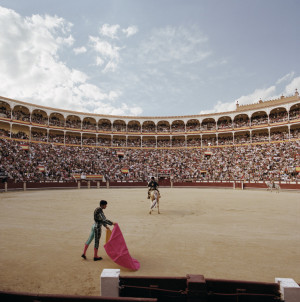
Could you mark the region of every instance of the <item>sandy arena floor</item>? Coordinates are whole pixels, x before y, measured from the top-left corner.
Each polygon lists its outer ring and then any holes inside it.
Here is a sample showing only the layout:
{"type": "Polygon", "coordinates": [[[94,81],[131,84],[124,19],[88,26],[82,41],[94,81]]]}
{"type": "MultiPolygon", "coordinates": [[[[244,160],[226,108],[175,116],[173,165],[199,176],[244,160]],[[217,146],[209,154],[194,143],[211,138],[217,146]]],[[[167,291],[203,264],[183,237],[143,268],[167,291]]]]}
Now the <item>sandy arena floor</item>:
{"type": "Polygon", "coordinates": [[[100,295],[100,274],[104,268],[119,268],[106,254],[103,247],[105,238],[104,233],[101,239],[99,253],[104,259],[98,262],[93,262],[93,242],[88,250],[86,261],[80,258],[93,221],[93,211],[98,206],[100,198],[109,201],[105,213],[107,218],[118,223],[122,231],[131,255],[142,263],[139,271],[134,272],[121,268],[121,275],[152,276],[177,276],[182,277],[188,274],[202,274],[207,278],[235,279],[254,281],[274,282],[274,277],[285,277],[300,281],[300,192],[283,192],[279,193],[255,190],[244,191],[227,189],[162,189],[161,214],[148,214],[149,202],[146,198],[147,189],[96,189],[33,191],[0,193],[0,290],[17,291],[45,294],[100,295]]]}

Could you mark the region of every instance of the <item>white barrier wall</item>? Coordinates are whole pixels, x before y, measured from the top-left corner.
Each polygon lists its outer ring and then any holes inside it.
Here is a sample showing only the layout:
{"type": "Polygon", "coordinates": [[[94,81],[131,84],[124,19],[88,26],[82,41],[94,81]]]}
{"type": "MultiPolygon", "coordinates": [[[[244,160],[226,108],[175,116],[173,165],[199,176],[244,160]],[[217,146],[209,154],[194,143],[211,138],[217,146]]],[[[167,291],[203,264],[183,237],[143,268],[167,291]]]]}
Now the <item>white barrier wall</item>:
{"type": "Polygon", "coordinates": [[[275,278],[275,282],[280,284],[280,290],[282,297],[282,299],[286,302],[299,302],[300,300],[300,288],[299,286],[293,279],[289,278],[275,278]]]}
{"type": "Polygon", "coordinates": [[[101,296],[106,297],[119,297],[119,283],[120,269],[103,269],[100,279],[102,280],[100,282],[101,296]]]}

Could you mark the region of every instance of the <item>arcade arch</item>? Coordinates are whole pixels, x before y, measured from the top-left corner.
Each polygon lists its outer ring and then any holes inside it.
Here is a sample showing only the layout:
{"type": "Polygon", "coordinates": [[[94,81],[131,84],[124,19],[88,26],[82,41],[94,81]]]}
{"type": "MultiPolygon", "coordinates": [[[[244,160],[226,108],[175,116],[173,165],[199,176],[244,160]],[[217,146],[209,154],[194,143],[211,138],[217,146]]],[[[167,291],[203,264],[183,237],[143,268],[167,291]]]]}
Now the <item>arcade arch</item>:
{"type": "Polygon", "coordinates": [[[121,120],[115,120],[113,123],[113,132],[126,132],[126,125],[125,121],[121,120]]]}
{"type": "Polygon", "coordinates": [[[144,123],[143,121],[142,128],[142,133],[156,133],[156,127],[154,122],[152,121],[145,121],[144,123]]]}
{"type": "Polygon", "coordinates": [[[171,132],[185,132],[185,123],[181,120],[176,120],[172,122],[171,127],[171,132]]]}
{"type": "Polygon", "coordinates": [[[232,121],[231,117],[227,116],[223,116],[218,119],[217,124],[218,129],[225,129],[232,128],[232,121]]]}
{"type": "Polygon", "coordinates": [[[112,131],[112,124],[110,120],[106,119],[100,119],[98,123],[98,129],[99,131],[110,132],[112,131]]]}
{"type": "Polygon", "coordinates": [[[9,118],[11,118],[11,108],[9,104],[5,102],[1,101],[0,102],[0,117],[9,118]]]}
{"type": "Polygon", "coordinates": [[[279,108],[275,108],[272,110],[271,111],[269,115],[269,123],[277,123],[284,122],[288,120],[288,113],[286,109],[282,107],[277,107],[279,108]]]}
{"type": "Polygon", "coordinates": [[[188,120],[186,126],[186,131],[189,132],[200,131],[200,121],[196,119],[190,119],[192,120],[188,120]]]}
{"type": "Polygon", "coordinates": [[[14,120],[18,120],[28,122],[30,122],[30,112],[28,108],[24,106],[18,105],[17,105],[13,108],[12,113],[12,117],[14,120]]]}
{"type": "Polygon", "coordinates": [[[206,118],[202,121],[201,126],[201,130],[204,131],[209,131],[216,130],[216,123],[215,119],[211,118],[206,118]]]}
{"type": "Polygon", "coordinates": [[[97,130],[97,124],[95,118],[89,117],[85,117],[82,122],[82,129],[85,130],[95,130],[93,131],[97,130]]]}
{"type": "Polygon", "coordinates": [[[74,115],[69,115],[68,117],[67,115],[66,122],[66,127],[68,128],[81,129],[81,120],[78,116],[74,115]]]}
{"type": "Polygon", "coordinates": [[[157,124],[157,133],[163,133],[170,132],[170,123],[168,121],[162,120],[163,121],[159,121],[157,124]]]}
{"type": "Polygon", "coordinates": [[[34,109],[32,112],[31,117],[31,122],[34,123],[44,125],[48,125],[48,116],[46,112],[42,110],[38,109],[34,109]]]}
{"type": "Polygon", "coordinates": [[[65,119],[63,115],[59,113],[53,112],[55,113],[51,113],[49,119],[49,125],[52,126],[64,127],[65,125],[65,119]]]}
{"type": "Polygon", "coordinates": [[[235,116],[233,122],[233,126],[234,128],[238,128],[249,127],[250,125],[250,120],[248,115],[246,114],[239,114],[235,116]]]}
{"type": "Polygon", "coordinates": [[[254,112],[251,117],[251,126],[266,124],[268,124],[268,116],[266,112],[264,111],[257,111],[259,112],[254,112]]]}
{"type": "Polygon", "coordinates": [[[135,120],[131,121],[130,120],[127,126],[127,131],[130,132],[136,132],[140,133],[141,131],[141,125],[139,121],[135,120]]]}
{"type": "Polygon", "coordinates": [[[289,119],[291,120],[300,119],[300,103],[294,105],[290,108],[289,115],[289,119]]]}

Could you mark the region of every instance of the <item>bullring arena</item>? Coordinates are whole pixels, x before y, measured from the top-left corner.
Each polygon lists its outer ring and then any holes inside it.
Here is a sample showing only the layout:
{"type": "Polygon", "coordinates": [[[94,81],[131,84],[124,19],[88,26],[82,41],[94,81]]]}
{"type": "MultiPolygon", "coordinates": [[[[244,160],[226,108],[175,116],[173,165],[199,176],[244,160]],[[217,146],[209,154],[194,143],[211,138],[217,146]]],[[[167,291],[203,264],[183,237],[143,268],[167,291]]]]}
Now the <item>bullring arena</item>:
{"type": "Polygon", "coordinates": [[[122,231],[131,255],[142,263],[140,270],[134,272],[121,268],[121,274],[139,276],[184,276],[188,274],[201,274],[213,278],[254,281],[273,282],[275,277],[287,277],[300,280],[299,261],[300,257],[299,216],[300,203],[299,192],[283,192],[279,193],[255,190],[209,189],[161,188],[161,215],[154,211],[152,215],[148,214],[149,202],[146,198],[146,189],[104,189],[99,189],[11,192],[5,195],[1,193],[1,267],[0,278],[1,290],[50,294],[99,295],[100,289],[100,274],[104,268],[120,268],[108,258],[103,248],[105,236],[101,236],[100,253],[104,259],[99,262],[93,262],[93,246],[88,249],[86,262],[80,257],[92,223],[94,209],[100,199],[106,199],[109,203],[105,212],[107,217],[118,223],[122,231]]]}
{"type": "Polygon", "coordinates": [[[0,97],[0,126],[1,162],[0,207],[1,247],[0,291],[83,296],[98,296],[100,292],[100,275],[103,269],[120,269],[123,276],[167,276],[178,277],[190,274],[201,274],[208,278],[262,282],[273,282],[276,277],[291,278],[300,283],[300,237],[299,233],[300,185],[300,98],[296,89],[295,95],[265,102],[237,107],[236,111],[202,116],[166,117],[121,117],[79,113],[40,106],[0,97]],[[99,254],[105,259],[93,262],[93,245],[88,249],[86,261],[80,257],[93,221],[93,212],[101,199],[107,200],[106,217],[119,224],[132,257],[140,261],[141,266],[138,271],[130,271],[115,264],[106,254],[103,248],[105,235],[101,238],[99,254]],[[155,211],[149,216],[149,201],[147,197],[147,182],[152,175],[158,179],[162,197],[160,203],[161,215],[155,211]],[[280,185],[280,191],[267,191],[269,181],[280,185]]]}

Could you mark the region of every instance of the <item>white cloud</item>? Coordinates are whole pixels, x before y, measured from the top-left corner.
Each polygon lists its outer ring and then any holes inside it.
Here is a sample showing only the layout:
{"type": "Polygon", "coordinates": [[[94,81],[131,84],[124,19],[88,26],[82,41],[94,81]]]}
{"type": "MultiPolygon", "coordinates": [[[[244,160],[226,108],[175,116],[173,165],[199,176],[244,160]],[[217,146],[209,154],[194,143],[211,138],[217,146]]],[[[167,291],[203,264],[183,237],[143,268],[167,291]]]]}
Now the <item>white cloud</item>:
{"type": "Polygon", "coordinates": [[[110,71],[114,72],[117,68],[117,64],[115,62],[111,61],[109,61],[106,65],[104,69],[103,70],[104,73],[106,73],[110,71]]]}
{"type": "Polygon", "coordinates": [[[208,38],[201,33],[196,29],[188,29],[181,27],[171,27],[169,26],[164,28],[153,31],[152,35],[143,42],[140,51],[140,57],[150,63],[154,63],[175,61],[184,64],[188,64],[197,63],[205,59],[211,55],[211,52],[208,48],[207,44],[208,38]]]}
{"type": "MultiPolygon", "coordinates": [[[[105,91],[97,86],[89,83],[89,78],[87,74],[78,70],[69,68],[66,64],[59,59],[59,54],[75,43],[71,33],[72,24],[63,19],[56,16],[48,16],[34,15],[30,17],[24,17],[11,10],[0,6],[0,95],[50,107],[89,112],[99,112],[107,114],[119,113],[123,115],[139,112],[140,107],[129,108],[123,105],[119,108],[115,108],[111,103],[121,95],[121,91],[109,90],[105,91]]],[[[106,68],[114,69],[119,59],[119,49],[107,43],[98,42],[94,42],[98,48],[98,52],[107,59],[106,68]]],[[[75,54],[86,52],[84,47],[72,49],[75,54]]]]}
{"type": "Polygon", "coordinates": [[[285,92],[284,94],[288,96],[290,95],[294,95],[295,91],[295,89],[297,89],[299,93],[300,91],[300,77],[297,77],[293,79],[285,88],[285,92]]]}
{"type": "Polygon", "coordinates": [[[76,55],[84,53],[88,52],[87,51],[86,47],[82,46],[83,47],[74,48],[73,50],[76,55]]]}
{"type": "Polygon", "coordinates": [[[138,28],[135,26],[130,26],[126,29],[122,29],[122,32],[126,34],[127,37],[129,37],[136,34],[138,32],[138,28]]]}
{"type": "Polygon", "coordinates": [[[117,60],[119,60],[119,54],[120,48],[116,46],[113,46],[112,44],[97,37],[90,36],[90,41],[92,44],[94,48],[94,50],[100,54],[105,58],[117,60]]]}
{"type": "Polygon", "coordinates": [[[240,106],[241,105],[256,103],[261,99],[264,100],[268,100],[273,99],[276,93],[276,85],[275,87],[274,85],[264,89],[257,89],[252,93],[248,95],[244,96],[242,96],[234,101],[235,103],[238,102],[240,106]]]}
{"type": "MultiPolygon", "coordinates": [[[[117,43],[120,44],[120,41],[118,37],[118,34],[120,27],[118,24],[114,25],[104,24],[100,29],[101,37],[93,36],[89,36],[89,46],[97,53],[95,65],[98,66],[103,66],[102,72],[105,73],[111,72],[115,72],[119,66],[120,60],[120,53],[124,46],[118,46],[117,43]],[[114,39],[113,43],[106,38],[114,39]]],[[[138,30],[136,26],[131,26],[126,29],[122,29],[122,31],[128,37],[135,34],[138,30]]]]}
{"type": "Polygon", "coordinates": [[[68,46],[72,46],[74,42],[74,37],[73,39],[72,35],[68,35],[70,36],[66,38],[64,37],[58,37],[56,40],[56,41],[58,44],[62,44],[62,45],[64,44],[68,46]]]}
{"type": "Polygon", "coordinates": [[[235,100],[231,102],[226,102],[218,101],[218,103],[214,106],[212,110],[207,110],[199,112],[199,114],[217,113],[221,112],[234,111],[236,108],[237,101],[239,105],[244,105],[256,103],[261,99],[264,101],[264,100],[268,100],[280,97],[277,95],[275,95],[276,91],[276,86],[270,86],[270,87],[263,89],[256,89],[255,91],[248,95],[244,95],[235,100]]]}
{"type": "Polygon", "coordinates": [[[104,67],[102,71],[106,73],[110,71],[114,72],[117,68],[120,60],[120,52],[121,48],[117,46],[115,46],[108,42],[99,38],[99,37],[90,36],[89,39],[92,46],[95,52],[99,54],[96,58],[96,64],[97,66],[101,66],[103,65],[104,67]]]}
{"type": "Polygon", "coordinates": [[[100,29],[99,31],[101,35],[108,37],[112,39],[116,39],[117,37],[117,33],[120,27],[121,26],[117,24],[115,25],[104,24],[100,29]]]}
{"type": "Polygon", "coordinates": [[[281,88],[275,85],[273,85],[267,88],[257,89],[253,92],[247,95],[244,95],[231,102],[225,102],[219,101],[211,110],[207,110],[199,112],[199,114],[205,114],[222,112],[233,111],[236,109],[236,103],[238,102],[239,105],[245,105],[257,103],[260,100],[266,101],[279,98],[283,95],[286,96],[290,96],[295,94],[295,89],[298,89],[300,86],[300,77],[292,78],[294,76],[294,72],[291,72],[283,77],[276,81],[276,85],[281,84],[282,82],[290,80],[289,84],[285,86],[284,90],[281,94],[276,92],[281,88]]]}
{"type": "Polygon", "coordinates": [[[97,56],[96,59],[96,65],[98,66],[102,66],[104,63],[104,61],[101,57],[97,56]]]}
{"type": "Polygon", "coordinates": [[[289,81],[294,77],[295,73],[296,72],[291,72],[287,74],[281,78],[277,80],[276,84],[281,84],[281,83],[289,81]]]}
{"type": "Polygon", "coordinates": [[[100,108],[95,110],[95,113],[102,114],[107,114],[109,111],[109,114],[116,115],[124,115],[124,112],[129,112],[128,115],[131,116],[136,116],[141,114],[142,113],[142,109],[139,107],[133,106],[135,107],[129,107],[127,104],[123,103],[119,108],[115,108],[111,106],[108,105],[100,109],[100,108]]]}

